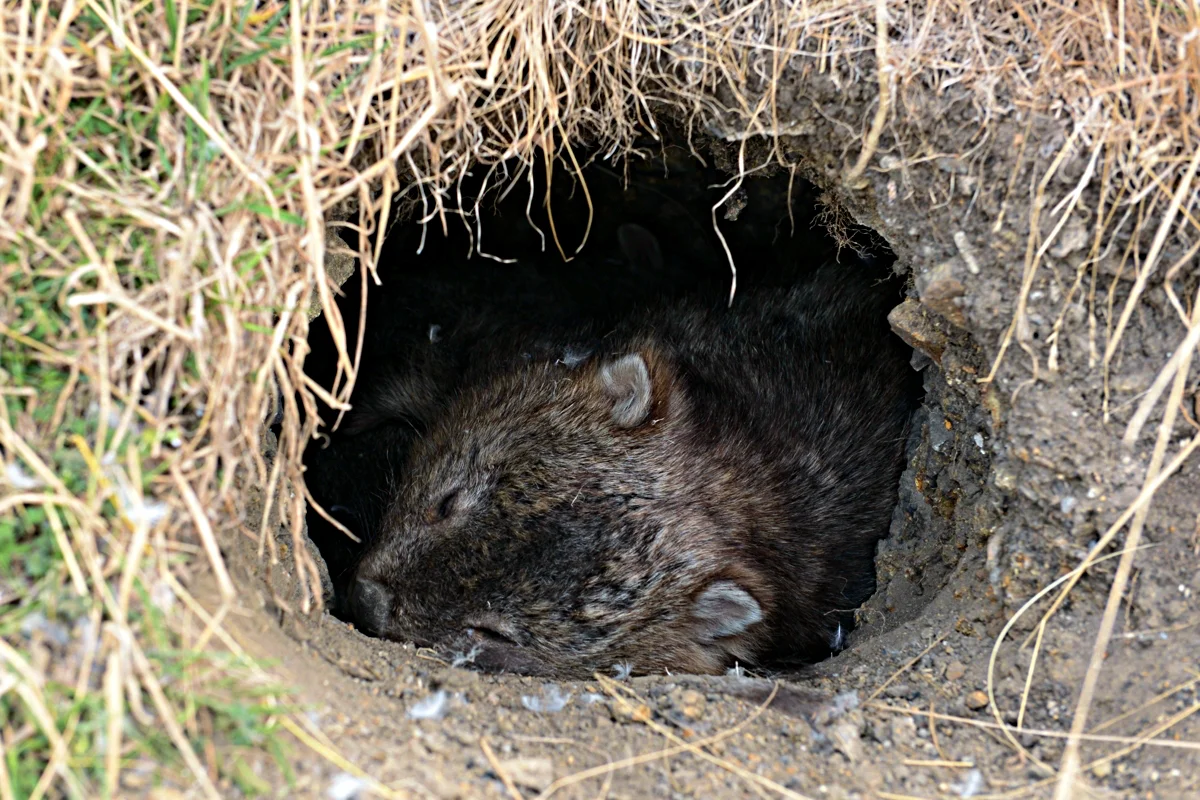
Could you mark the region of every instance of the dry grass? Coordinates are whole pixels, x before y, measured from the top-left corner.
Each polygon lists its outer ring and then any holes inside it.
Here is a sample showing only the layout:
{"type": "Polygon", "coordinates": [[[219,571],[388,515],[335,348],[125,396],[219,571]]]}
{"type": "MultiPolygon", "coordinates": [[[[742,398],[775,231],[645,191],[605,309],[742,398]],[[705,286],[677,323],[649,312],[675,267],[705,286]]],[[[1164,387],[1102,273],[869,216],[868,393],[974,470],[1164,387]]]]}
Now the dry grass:
{"type": "MultiPolygon", "coordinates": [[[[76,703],[65,716],[54,707],[45,669],[6,643],[0,653],[0,711],[22,738],[0,742],[16,760],[0,758],[0,796],[117,793],[140,747],[111,726],[107,753],[84,767],[65,756],[86,722],[131,716],[143,733],[162,725],[186,772],[212,795],[237,777],[236,762],[210,748],[228,711],[205,713],[189,700],[211,675],[204,656],[173,659],[147,644],[156,635],[171,637],[171,653],[194,653],[216,638],[235,591],[218,547],[232,536],[260,537],[267,559],[276,557],[263,523],[275,508],[300,542],[304,502],[300,454],[314,431],[314,397],[345,404],[361,343],[344,340],[336,385],[317,387],[301,373],[312,293],[336,332],[342,329],[325,269],[325,224],[349,202],[362,212],[347,223],[369,234],[375,218],[404,203],[441,228],[478,209],[457,190],[468,168],[486,169],[491,186],[517,185],[533,170],[580,172],[582,151],[621,154],[666,111],[696,131],[743,141],[793,129],[777,95],[778,77],[830,76],[874,91],[881,101],[830,110],[859,143],[844,155],[843,189],[870,185],[881,146],[903,156],[893,168],[947,182],[922,149],[929,97],[955,91],[969,98],[983,142],[1004,113],[1019,108],[1030,125],[1015,148],[1056,148],[1034,186],[1012,185],[997,225],[1028,232],[1023,284],[998,360],[1014,341],[1038,370],[1055,369],[1060,321],[1045,345],[1030,341],[1024,303],[1045,255],[1075,209],[1091,210],[1090,248],[1063,311],[1091,271],[1089,304],[1116,302],[1096,293],[1098,262],[1116,247],[1136,287],[1091,343],[1107,376],[1129,320],[1150,281],[1195,269],[1194,252],[1164,269],[1159,262],[1175,243],[1197,241],[1199,9],[1194,2],[884,2],[572,2],[481,0],[451,4],[334,0],[306,5],[225,0],[5,0],[0,45],[0,452],[3,458],[4,611],[12,620],[46,606],[95,623],[93,642],[64,684],[76,703]],[[186,593],[187,576],[198,567],[213,570],[226,603],[208,618],[186,593]],[[286,397],[278,459],[262,458],[257,421],[267,416],[278,387],[286,397]],[[154,635],[156,601],[188,611],[154,635]],[[178,662],[185,687],[164,691],[154,673],[178,662]],[[267,507],[259,518],[248,515],[245,486],[263,487],[267,507]],[[1062,144],[1037,140],[1034,119],[1057,120],[1062,144]],[[1145,259],[1122,243],[1150,236],[1145,259]]],[[[1162,467],[1163,450],[1197,338],[1196,315],[1172,294],[1182,333],[1137,426],[1144,424],[1169,384],[1154,460],[1132,521],[1128,559],[1162,467]]],[[[1059,786],[1070,789],[1090,695],[1084,692],[1059,786]]],[[[306,610],[317,571],[297,545],[306,610]]],[[[1120,599],[1130,562],[1122,561],[1109,612],[1120,599]]],[[[363,247],[364,281],[377,255],[363,247]]],[[[261,679],[248,672],[235,697],[261,679]]],[[[1096,670],[1111,627],[1097,641],[1096,670]]]]}

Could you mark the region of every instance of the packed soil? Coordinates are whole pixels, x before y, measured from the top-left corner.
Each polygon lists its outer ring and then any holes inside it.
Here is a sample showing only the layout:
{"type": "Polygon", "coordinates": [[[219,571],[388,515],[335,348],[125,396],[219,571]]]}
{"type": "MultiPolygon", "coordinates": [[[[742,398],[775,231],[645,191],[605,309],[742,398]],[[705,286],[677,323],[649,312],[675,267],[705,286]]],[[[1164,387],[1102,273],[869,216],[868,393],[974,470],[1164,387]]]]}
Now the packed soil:
{"type": "MultiPolygon", "coordinates": [[[[717,217],[737,257],[739,243],[804,253],[829,230],[889,261],[865,226],[887,240],[912,298],[891,315],[897,333],[916,346],[914,365],[923,369],[926,397],[910,446],[890,535],[878,548],[878,592],[863,608],[848,651],[800,672],[705,677],[670,675],[574,682],[479,674],[405,645],[366,637],[338,617],[336,587],[352,554],[326,546],[312,549],[330,555],[329,611],[305,616],[281,607],[296,600],[285,531],[278,533],[284,558],[271,568],[256,562],[254,542],[229,555],[245,583],[272,587],[244,597],[229,631],[252,654],[270,660],[332,747],[400,797],[760,797],[1049,797],[1117,559],[1091,569],[1039,636],[1046,598],[1019,617],[994,654],[997,635],[1027,601],[1076,565],[1140,490],[1158,422],[1154,415],[1132,449],[1119,445],[1126,423],[1182,333],[1177,314],[1153,280],[1123,336],[1107,384],[1098,358],[1135,277],[1119,268],[1125,251],[1144,252],[1150,242],[1117,239],[1095,265],[1085,265],[1091,227],[1083,212],[1068,221],[1032,281],[1028,295],[1029,326],[986,384],[1021,289],[1031,175],[1040,178],[1065,137],[1063,122],[1010,116],[996,121],[970,160],[918,156],[962,152],[970,100],[951,91],[930,100],[927,153],[882,153],[860,187],[838,188],[855,135],[829,120],[853,116],[841,105],[859,102],[828,81],[779,86],[781,113],[797,121],[778,141],[709,142],[697,149],[707,168],[682,149],[635,163],[623,207],[637,220],[654,213],[660,223],[691,192],[716,202],[734,186],[710,186],[713,170],[728,182],[738,166],[767,163],[776,144],[798,171],[763,168],[747,178],[717,217]],[[1000,719],[1022,730],[1005,734],[988,704],[988,670],[1000,719]],[[1020,136],[1036,136],[1041,147],[1015,148],[1020,136]],[[776,211],[792,206],[797,230],[776,211]],[[1046,364],[1049,344],[1058,346],[1055,369],[1046,364]],[[1040,645],[1032,678],[1026,677],[1036,641],[1040,645]]],[[[1085,779],[1101,796],[1179,798],[1200,794],[1200,693],[1200,466],[1193,458],[1156,496],[1091,712],[1089,730],[1110,739],[1084,743],[1085,779]],[[1135,739],[1152,735],[1168,743],[1134,747],[1135,739]]],[[[329,760],[298,753],[295,784],[279,796],[366,797],[380,793],[329,760]]],[[[711,218],[682,215],[663,248],[696,248],[697,269],[727,281],[727,263],[711,237],[711,218]]],[[[1197,380],[1193,377],[1173,441],[1192,436],[1197,380]]],[[[331,464],[366,464],[376,456],[339,452],[333,435],[331,464]]],[[[490,231],[484,218],[484,249],[505,247],[504,230],[490,231]]],[[[1085,166],[1083,153],[1059,171],[1072,184],[1085,166]]],[[[1195,296],[1196,269],[1176,286],[1179,297],[1195,296]]],[[[565,214],[560,234],[569,251],[579,240],[565,214]]],[[[592,232],[601,249],[612,237],[601,230],[592,232]]],[[[628,219],[597,215],[613,226],[628,219]]]]}

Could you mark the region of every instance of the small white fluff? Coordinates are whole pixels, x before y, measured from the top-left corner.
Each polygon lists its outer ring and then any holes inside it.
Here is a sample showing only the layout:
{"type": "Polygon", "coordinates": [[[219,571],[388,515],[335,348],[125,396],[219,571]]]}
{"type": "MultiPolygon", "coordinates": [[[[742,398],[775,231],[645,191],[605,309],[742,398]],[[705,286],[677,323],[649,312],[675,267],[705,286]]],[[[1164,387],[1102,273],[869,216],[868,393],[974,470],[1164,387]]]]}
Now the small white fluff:
{"type": "Polygon", "coordinates": [[[556,684],[548,683],[543,685],[541,695],[521,695],[521,703],[528,710],[541,713],[556,713],[564,709],[572,698],[572,694],[563,694],[561,688],[556,684]]]}
{"type": "Polygon", "coordinates": [[[855,709],[859,706],[859,696],[856,689],[833,696],[835,713],[839,715],[855,709]]]}
{"type": "Polygon", "coordinates": [[[440,720],[445,714],[447,709],[449,697],[446,691],[440,690],[413,704],[407,711],[408,718],[417,719],[440,720]]]}
{"type": "Polygon", "coordinates": [[[150,596],[151,601],[154,606],[164,613],[168,613],[174,608],[176,600],[175,592],[166,581],[160,580],[154,583],[151,589],[150,596]]]}
{"type": "Polygon", "coordinates": [[[452,660],[452,667],[459,668],[473,663],[481,651],[480,646],[474,645],[468,652],[455,654],[452,660]]]}
{"type": "Polygon", "coordinates": [[[365,781],[348,773],[342,772],[335,776],[331,782],[326,794],[330,800],[356,800],[367,786],[365,781]]]}
{"type": "Polygon", "coordinates": [[[839,622],[839,624],[831,639],[830,646],[834,653],[839,651],[843,648],[845,640],[845,633],[843,628],[839,622]]]}
{"type": "Polygon", "coordinates": [[[571,369],[573,369],[587,360],[591,356],[591,351],[571,347],[567,347],[558,362],[571,369]]]}
{"type": "Polygon", "coordinates": [[[157,523],[169,515],[171,509],[166,504],[155,502],[143,502],[139,501],[124,507],[124,516],[135,525],[144,525],[149,528],[153,528],[157,523]]]}
{"type": "Polygon", "coordinates": [[[124,472],[116,468],[110,468],[105,471],[107,476],[115,485],[122,514],[130,522],[139,527],[152,528],[170,514],[170,507],[163,503],[154,501],[147,501],[141,493],[135,490],[124,472]]]}
{"type": "Polygon", "coordinates": [[[11,462],[5,466],[5,481],[13,488],[22,491],[26,491],[38,488],[43,485],[40,480],[28,474],[21,465],[15,462],[11,462]]]}
{"type": "Polygon", "coordinates": [[[969,798],[977,795],[984,786],[984,780],[982,772],[978,769],[972,769],[967,774],[962,783],[954,787],[959,789],[961,798],[969,798]]]}

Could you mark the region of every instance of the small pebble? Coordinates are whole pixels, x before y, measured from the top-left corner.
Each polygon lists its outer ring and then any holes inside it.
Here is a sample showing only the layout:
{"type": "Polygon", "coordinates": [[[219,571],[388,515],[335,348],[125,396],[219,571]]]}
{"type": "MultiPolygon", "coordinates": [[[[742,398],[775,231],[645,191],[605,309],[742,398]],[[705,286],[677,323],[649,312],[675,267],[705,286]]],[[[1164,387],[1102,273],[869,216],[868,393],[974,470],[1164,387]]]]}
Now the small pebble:
{"type": "Polygon", "coordinates": [[[681,704],[680,711],[684,717],[690,720],[696,720],[703,716],[706,704],[706,700],[703,694],[694,690],[687,690],[682,693],[680,697],[681,704]]]}
{"type": "Polygon", "coordinates": [[[861,738],[861,729],[856,722],[847,720],[834,725],[829,732],[829,736],[837,750],[843,753],[849,761],[854,762],[861,761],[865,754],[861,738]]]}
{"type": "Polygon", "coordinates": [[[953,787],[957,789],[961,798],[968,798],[973,797],[979,793],[984,787],[984,780],[982,772],[978,769],[972,769],[965,776],[961,784],[957,784],[953,787]]]}
{"type": "Polygon", "coordinates": [[[631,707],[623,704],[618,703],[614,704],[613,713],[615,719],[620,722],[645,722],[649,720],[653,717],[653,712],[647,705],[641,704],[635,707],[631,707]]]}
{"type": "Polygon", "coordinates": [[[965,675],[966,671],[965,665],[958,661],[953,661],[947,667],[945,673],[945,678],[948,680],[955,681],[959,680],[965,675]]]}
{"type": "Polygon", "coordinates": [[[890,725],[892,742],[896,745],[901,746],[910,745],[917,736],[915,720],[911,717],[897,717],[892,720],[890,725]]]}
{"type": "Polygon", "coordinates": [[[987,694],[982,691],[977,690],[966,695],[965,702],[967,707],[973,710],[979,710],[986,707],[989,703],[987,694]]]}

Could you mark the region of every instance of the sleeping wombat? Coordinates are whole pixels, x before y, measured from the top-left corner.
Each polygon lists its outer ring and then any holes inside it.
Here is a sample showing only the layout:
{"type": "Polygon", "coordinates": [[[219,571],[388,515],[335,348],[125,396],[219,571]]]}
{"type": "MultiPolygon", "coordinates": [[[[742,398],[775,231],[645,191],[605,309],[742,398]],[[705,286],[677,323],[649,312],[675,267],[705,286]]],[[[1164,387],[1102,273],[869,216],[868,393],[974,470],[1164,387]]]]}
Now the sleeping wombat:
{"type": "MultiPolygon", "coordinates": [[[[534,230],[526,225],[492,226],[508,235],[507,254],[522,253],[522,258],[503,264],[462,257],[454,239],[430,235],[419,258],[411,257],[422,226],[395,227],[381,255],[381,285],[371,287],[352,412],[335,431],[326,429],[304,454],[311,500],[308,534],[321,551],[334,585],[333,612],[346,618],[350,582],[364,548],[325,519],[330,515],[368,545],[379,535],[379,522],[390,501],[410,446],[458,388],[481,380],[481,371],[496,370],[502,353],[556,358],[561,350],[558,331],[574,327],[582,318],[607,326],[627,317],[633,309],[695,292],[699,282],[719,293],[727,283],[728,267],[714,259],[697,260],[698,243],[663,254],[653,233],[638,223],[611,221],[597,227],[590,248],[569,267],[555,258],[537,258],[534,230]]],[[[343,369],[327,327],[316,321],[305,371],[321,386],[331,386],[343,369]]],[[[362,297],[359,281],[351,280],[341,305],[347,342],[356,342],[362,297]]],[[[318,400],[317,414],[328,425],[338,413],[318,400]]],[[[516,210],[524,215],[523,199],[516,210]]]]}
{"type": "Polygon", "coordinates": [[[638,674],[663,670],[712,673],[731,665],[810,661],[838,650],[854,609],[874,590],[874,544],[887,533],[918,383],[905,347],[886,327],[885,312],[899,297],[831,265],[791,290],[739,295],[732,307],[689,304],[633,316],[601,336],[585,329],[561,338],[557,352],[541,352],[507,336],[490,369],[481,369],[443,404],[410,400],[424,395],[393,380],[379,408],[423,418],[399,487],[374,542],[358,566],[349,602],[359,626],[373,634],[468,655],[479,667],[537,674],[580,675],[626,663],[638,674]]]}

